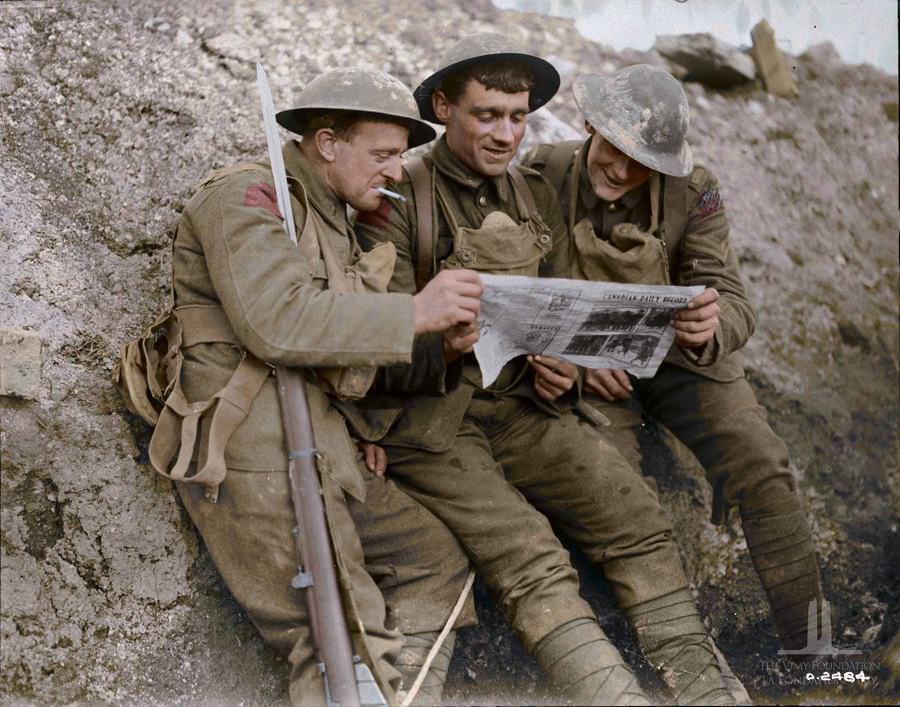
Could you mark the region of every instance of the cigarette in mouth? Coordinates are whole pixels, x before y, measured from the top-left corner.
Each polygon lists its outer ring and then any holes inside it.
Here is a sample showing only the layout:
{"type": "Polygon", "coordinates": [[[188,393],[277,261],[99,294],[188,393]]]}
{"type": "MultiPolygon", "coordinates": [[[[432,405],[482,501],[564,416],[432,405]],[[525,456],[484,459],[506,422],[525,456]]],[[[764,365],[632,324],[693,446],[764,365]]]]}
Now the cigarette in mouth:
{"type": "Polygon", "coordinates": [[[402,201],[407,201],[406,197],[400,194],[382,187],[379,187],[374,190],[388,197],[402,201]]]}

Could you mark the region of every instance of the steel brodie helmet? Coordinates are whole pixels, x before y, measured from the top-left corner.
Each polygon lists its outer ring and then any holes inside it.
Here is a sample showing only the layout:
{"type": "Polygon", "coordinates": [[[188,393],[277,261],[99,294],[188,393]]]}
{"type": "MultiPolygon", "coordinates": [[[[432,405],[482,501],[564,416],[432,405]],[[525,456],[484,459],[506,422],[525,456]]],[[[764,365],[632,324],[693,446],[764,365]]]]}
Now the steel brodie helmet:
{"type": "Polygon", "coordinates": [[[487,64],[492,62],[511,61],[521,62],[530,69],[534,77],[534,84],[529,93],[529,111],[534,111],[549,101],[557,92],[560,82],[560,77],[553,65],[541,58],[526,51],[513,40],[496,33],[480,33],[464,38],[456,43],[441,57],[439,69],[426,78],[413,92],[423,118],[432,122],[438,122],[432,108],[432,94],[441,84],[446,77],[477,64],[487,64]]]}
{"type": "Polygon", "coordinates": [[[436,134],[433,128],[421,119],[410,89],[397,79],[380,71],[363,68],[342,68],[326,72],[313,79],[300,93],[295,108],[278,112],[276,116],[278,123],[295,133],[302,134],[312,116],[324,110],[352,111],[395,119],[410,128],[409,143],[410,148],[429,142],[436,134]]]}
{"type": "Polygon", "coordinates": [[[665,70],[651,65],[634,65],[622,69],[611,76],[585,75],[576,78],[573,87],[576,102],[584,117],[603,138],[640,164],[667,175],[682,177],[691,173],[693,166],[692,152],[686,140],[689,124],[689,104],[680,83],[665,70]]]}

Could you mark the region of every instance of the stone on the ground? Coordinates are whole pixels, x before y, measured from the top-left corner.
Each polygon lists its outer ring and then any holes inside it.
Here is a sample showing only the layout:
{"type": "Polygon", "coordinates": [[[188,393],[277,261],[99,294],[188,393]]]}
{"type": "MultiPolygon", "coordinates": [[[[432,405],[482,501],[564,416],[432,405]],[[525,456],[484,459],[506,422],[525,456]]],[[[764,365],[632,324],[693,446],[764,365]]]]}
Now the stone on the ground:
{"type": "Polygon", "coordinates": [[[38,333],[18,328],[0,327],[0,395],[36,400],[39,395],[41,376],[41,342],[38,333]]]}
{"type": "Polygon", "coordinates": [[[652,49],[667,59],[687,69],[686,80],[693,80],[718,89],[725,89],[734,87],[752,80],[757,76],[753,60],[739,49],[719,40],[707,33],[697,33],[678,35],[659,35],[652,49]]]}
{"type": "Polygon", "coordinates": [[[775,32],[768,22],[764,18],[752,28],[751,35],[753,42],[752,55],[759,73],[768,92],[781,97],[792,98],[799,95],[799,90],[781,52],[775,43],[775,32]]]}

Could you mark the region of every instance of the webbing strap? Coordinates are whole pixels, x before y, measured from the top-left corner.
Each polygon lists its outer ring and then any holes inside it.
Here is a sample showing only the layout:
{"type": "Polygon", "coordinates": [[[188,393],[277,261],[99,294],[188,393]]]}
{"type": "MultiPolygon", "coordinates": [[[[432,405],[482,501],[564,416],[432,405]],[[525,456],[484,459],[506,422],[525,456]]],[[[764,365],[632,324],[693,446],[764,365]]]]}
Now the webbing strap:
{"type": "Polygon", "coordinates": [[[405,167],[410,179],[415,208],[417,227],[415,278],[417,291],[422,290],[431,277],[433,267],[434,249],[434,203],[433,180],[428,168],[421,156],[414,156],[407,163],[405,167]]]}
{"type": "Polygon", "coordinates": [[[543,172],[544,176],[558,194],[562,191],[565,175],[566,175],[573,156],[579,149],[584,142],[576,140],[554,144],[550,147],[543,172]]]}
{"type": "MultiPolygon", "coordinates": [[[[689,178],[681,178],[666,176],[662,178],[662,211],[660,221],[660,237],[665,241],[668,260],[671,268],[676,266],[679,262],[680,258],[679,254],[681,242],[687,226],[688,216],[688,206],[687,202],[689,178]]],[[[671,281],[677,283],[677,272],[670,270],[671,281]]]]}
{"type": "Polygon", "coordinates": [[[247,415],[253,400],[270,374],[272,369],[251,355],[246,354],[225,386],[208,400],[188,403],[178,383],[167,399],[151,440],[149,450],[150,462],[156,471],[172,480],[199,483],[206,487],[206,498],[214,503],[217,499],[219,486],[226,476],[225,450],[228,440],[247,415]],[[191,476],[187,474],[196,446],[200,418],[213,407],[207,437],[199,450],[198,459],[199,470],[191,476]]]}
{"type": "Polygon", "coordinates": [[[533,194],[531,190],[528,186],[524,176],[516,166],[507,171],[512,183],[520,219],[530,219],[537,215],[537,209],[533,194]]]}
{"type": "Polygon", "coordinates": [[[649,186],[651,214],[650,234],[661,240],[662,246],[662,254],[664,261],[664,269],[668,279],[667,284],[670,284],[673,280],[674,275],[671,271],[670,262],[669,245],[666,239],[666,227],[660,227],[660,205],[661,183],[661,174],[654,170],[650,178],[649,186]]]}
{"type": "Polygon", "coordinates": [[[649,186],[650,198],[651,216],[650,233],[656,236],[659,228],[660,197],[661,189],[661,181],[659,172],[653,171],[650,178],[649,186]]]}
{"type": "Polygon", "coordinates": [[[227,343],[240,345],[240,341],[235,334],[223,308],[217,305],[187,305],[175,308],[175,313],[183,328],[182,341],[182,346],[187,347],[201,343],[227,343]]]}

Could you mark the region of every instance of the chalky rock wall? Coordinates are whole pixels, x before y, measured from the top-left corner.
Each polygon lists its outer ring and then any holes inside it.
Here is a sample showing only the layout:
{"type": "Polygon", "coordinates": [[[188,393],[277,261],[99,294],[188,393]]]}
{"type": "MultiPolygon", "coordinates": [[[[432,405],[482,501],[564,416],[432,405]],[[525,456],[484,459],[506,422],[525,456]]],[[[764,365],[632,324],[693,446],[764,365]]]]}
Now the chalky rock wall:
{"type": "MultiPolygon", "coordinates": [[[[571,22],[496,10],[485,0],[235,2],[3,2],[0,6],[0,321],[6,369],[17,373],[0,402],[2,418],[2,705],[90,703],[225,705],[276,703],[284,698],[285,664],[263,646],[223,585],[168,485],[146,465],[147,428],[125,412],[109,378],[121,342],[136,335],[168,298],[169,248],[179,209],[207,170],[264,152],[254,76],[255,60],[268,66],[276,105],[288,106],[307,80],[329,67],[364,64],[386,70],[415,85],[448,44],[467,33],[494,29],[517,33],[562,70],[563,91],[533,119],[531,140],[568,139],[581,129],[569,86],[579,71],[609,71],[638,60],[662,61],[657,55],[612,52],[579,37],[571,22]]],[[[694,115],[690,137],[698,157],[719,176],[737,250],[761,321],[747,349],[749,374],[777,430],[786,438],[811,511],[828,594],[834,604],[837,643],[859,646],[872,676],[882,670],[871,695],[890,695],[889,655],[897,630],[897,308],[898,156],[896,79],[865,66],[848,67],[826,46],[790,60],[802,94],[795,100],[775,99],[755,85],[725,93],[686,84],[694,115]]],[[[681,465],[659,476],[709,623],[757,701],[810,699],[810,685],[794,685],[775,661],[776,639],[737,524],[721,530],[708,525],[709,494],[690,455],[665,445],[665,433],[650,424],[645,433],[648,470],[681,465]]],[[[463,634],[451,673],[447,697],[459,703],[531,703],[545,698],[534,668],[480,590],[481,627],[463,634]]],[[[599,578],[586,570],[586,588],[604,624],[655,688],[599,578]]],[[[831,686],[832,699],[860,698],[859,685],[831,686]]]]}

